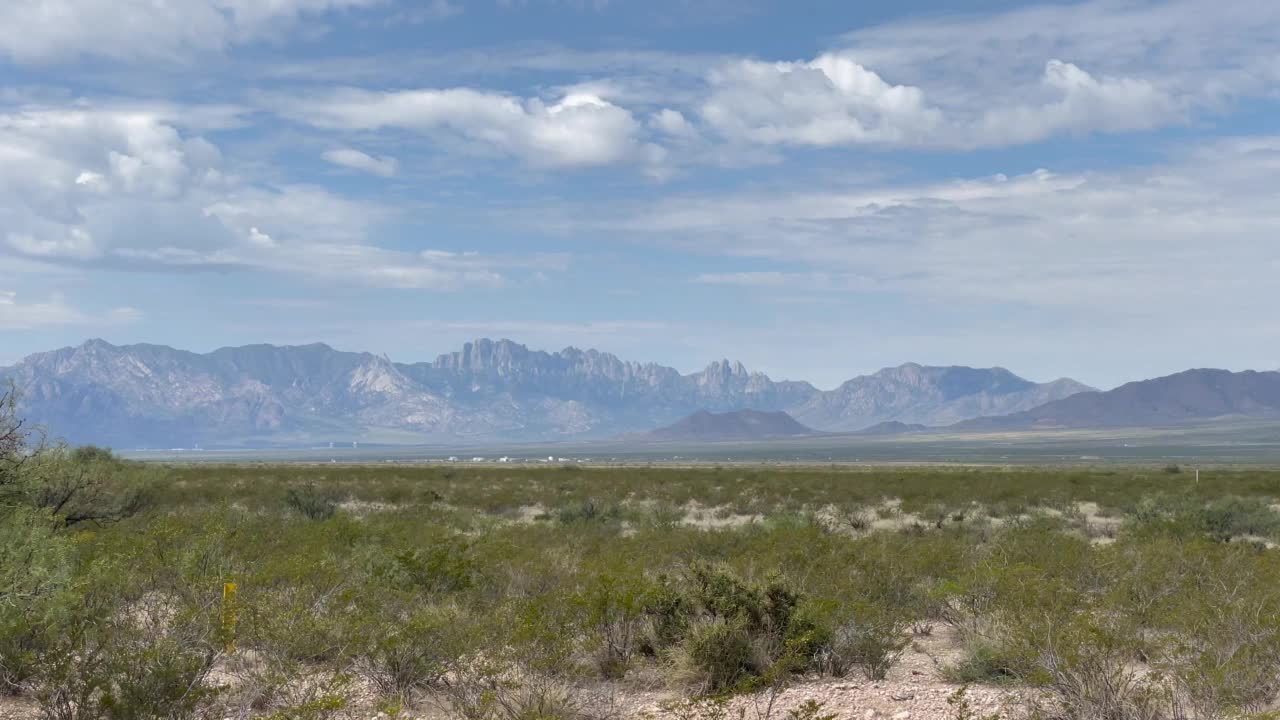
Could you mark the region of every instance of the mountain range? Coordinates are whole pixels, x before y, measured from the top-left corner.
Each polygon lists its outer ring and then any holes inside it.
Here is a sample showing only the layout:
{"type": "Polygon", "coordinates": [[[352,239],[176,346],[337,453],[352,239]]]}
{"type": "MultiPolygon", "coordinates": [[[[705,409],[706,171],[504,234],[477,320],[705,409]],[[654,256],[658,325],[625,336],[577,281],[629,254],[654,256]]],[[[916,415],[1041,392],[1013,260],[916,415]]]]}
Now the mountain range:
{"type": "Polygon", "coordinates": [[[436,444],[464,441],[536,441],[603,438],[651,430],[696,412],[785,411],[801,424],[825,432],[854,431],[891,422],[937,426],[984,416],[1023,412],[1093,389],[1070,379],[1035,384],[1001,368],[932,367],[910,364],[855,378],[828,392],[802,381],[778,381],[723,359],[689,375],[659,364],[624,361],[609,353],[571,348],[552,353],[533,350],[512,341],[480,339],[430,362],[398,363],[378,354],[339,351],[322,344],[298,346],[249,345],[199,354],[159,345],[113,345],[101,340],[30,356],[0,372],[19,386],[24,414],[57,437],[124,448],[302,445],[325,441],[436,444]]]}

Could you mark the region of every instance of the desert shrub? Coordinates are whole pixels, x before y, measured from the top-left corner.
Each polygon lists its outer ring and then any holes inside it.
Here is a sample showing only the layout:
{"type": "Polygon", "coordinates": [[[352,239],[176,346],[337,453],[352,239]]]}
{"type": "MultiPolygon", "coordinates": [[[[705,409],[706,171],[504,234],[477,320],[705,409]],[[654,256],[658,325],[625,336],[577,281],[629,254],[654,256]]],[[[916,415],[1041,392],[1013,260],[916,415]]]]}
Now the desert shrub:
{"type": "Polygon", "coordinates": [[[587,581],[586,587],[576,594],[573,601],[579,610],[589,646],[594,650],[597,668],[603,677],[613,679],[625,676],[640,643],[649,586],[641,576],[603,573],[587,581]]]}
{"type": "Polygon", "coordinates": [[[449,707],[455,715],[466,720],[573,720],[592,716],[579,693],[570,685],[558,678],[542,675],[521,677],[512,673],[510,668],[501,663],[477,662],[462,669],[455,681],[443,692],[449,707]]]}
{"type": "Polygon", "coordinates": [[[1162,612],[1155,617],[1153,661],[1175,684],[1181,696],[1201,716],[1224,716],[1262,712],[1280,697],[1280,559],[1270,552],[1260,553],[1244,546],[1215,544],[1202,541],[1190,543],[1179,550],[1157,541],[1133,549],[1145,556],[1176,552],[1178,564],[1190,568],[1185,580],[1162,605],[1162,612]]]}
{"type": "Polygon", "coordinates": [[[330,518],[336,513],[342,497],[338,491],[331,487],[322,487],[312,483],[290,486],[286,492],[285,502],[289,508],[312,520],[326,520],[330,518]]]}
{"type": "Polygon", "coordinates": [[[1074,582],[1068,577],[1044,576],[1042,568],[1026,565],[1001,567],[997,578],[1000,594],[991,637],[996,638],[1005,663],[1020,679],[1044,690],[1047,704],[1039,708],[1042,716],[1076,719],[1127,720],[1160,718],[1168,705],[1168,689],[1157,676],[1143,671],[1135,662],[1148,648],[1139,627],[1129,617],[1104,603],[1105,596],[1089,583],[1074,582]]]}
{"type": "Polygon", "coordinates": [[[72,545],[66,538],[57,532],[58,522],[46,511],[17,507],[0,510],[0,693],[18,693],[37,670],[37,661],[49,638],[56,631],[56,612],[59,596],[72,582],[72,545]]]}
{"type": "Polygon", "coordinates": [[[837,677],[843,677],[857,668],[870,680],[883,680],[889,670],[897,661],[910,640],[908,633],[910,621],[898,608],[881,606],[864,600],[825,602],[825,607],[817,611],[819,619],[812,620],[814,644],[809,650],[813,669],[837,677]]]}
{"type": "Polygon", "coordinates": [[[1216,540],[1227,541],[1234,537],[1248,535],[1268,537],[1275,535],[1280,528],[1280,514],[1276,513],[1268,504],[1256,498],[1242,498],[1234,495],[1209,502],[1200,513],[1200,520],[1203,530],[1216,540]]]}
{"type": "Polygon", "coordinates": [[[1222,543],[1246,535],[1268,537],[1280,534],[1280,515],[1261,499],[1236,496],[1219,497],[1206,502],[1192,498],[1157,495],[1144,498],[1136,504],[1132,513],[1131,525],[1135,531],[1146,535],[1157,534],[1184,537],[1204,534],[1222,543]]]}
{"type": "MultiPolygon", "coordinates": [[[[556,519],[563,524],[599,522],[606,523],[620,521],[623,514],[621,505],[614,503],[604,503],[588,498],[565,506],[559,509],[556,514],[556,519]]],[[[580,470],[575,465],[569,468],[575,471],[580,470]]]]}
{"type": "Polygon", "coordinates": [[[266,716],[266,720],[330,720],[347,716],[351,705],[348,697],[350,693],[345,677],[336,681],[308,684],[305,697],[286,702],[275,708],[266,716]]]}
{"type": "Polygon", "coordinates": [[[729,697],[725,695],[705,695],[671,701],[662,704],[661,709],[665,715],[676,720],[733,720],[733,715],[729,697]]]}
{"type": "Polygon", "coordinates": [[[777,576],[760,585],[748,584],[726,570],[695,562],[687,567],[677,581],[668,577],[660,578],[646,605],[653,644],[668,649],[667,655],[678,681],[699,688],[703,693],[749,688],[751,679],[757,679],[771,671],[782,672],[780,664],[792,669],[792,657],[811,657],[815,634],[807,616],[797,611],[802,597],[777,576]]]}
{"type": "Polygon", "coordinates": [[[942,582],[936,590],[937,610],[943,621],[968,637],[980,636],[986,633],[998,598],[998,585],[992,574],[981,569],[967,571],[958,578],[942,582]]]}
{"type": "Polygon", "coordinates": [[[1141,645],[1126,625],[1085,612],[1068,617],[1064,615],[1048,616],[1035,619],[1025,616],[1009,624],[1007,638],[1017,657],[1024,658],[1030,671],[1022,678],[1046,690],[1050,699],[1050,706],[1058,708],[1066,718],[1120,720],[1161,718],[1168,703],[1168,693],[1156,677],[1144,674],[1135,664],[1141,645]]]}
{"type": "Polygon", "coordinates": [[[679,526],[685,517],[684,509],[668,503],[655,503],[649,507],[639,514],[639,525],[649,530],[664,531],[670,531],[679,526]]]}
{"type": "Polygon", "coordinates": [[[835,714],[827,712],[825,703],[812,699],[808,699],[799,705],[788,710],[786,714],[787,720],[836,720],[839,716],[835,714]]]}
{"type": "Polygon", "coordinates": [[[994,642],[978,640],[970,643],[963,655],[958,661],[945,667],[943,671],[948,680],[964,685],[973,684],[1004,684],[1014,682],[1029,675],[1031,670],[1022,659],[1000,648],[994,642]]]}
{"type": "Polygon", "coordinates": [[[968,689],[967,685],[963,685],[948,696],[946,701],[951,710],[953,720],[997,720],[1000,716],[996,714],[981,716],[974,709],[967,696],[968,689]]]}
{"type": "Polygon", "coordinates": [[[641,638],[639,650],[653,657],[678,644],[688,632],[689,623],[694,610],[689,600],[681,591],[676,579],[669,575],[664,574],[659,576],[646,595],[643,611],[646,624],[646,634],[641,638]]]}
{"type": "MultiPolygon", "coordinates": [[[[42,653],[35,693],[43,715],[51,720],[178,720],[195,717],[214,700],[219,690],[208,678],[223,649],[221,622],[211,603],[192,607],[172,598],[133,593],[117,581],[97,574],[91,587],[77,599],[83,604],[60,617],[57,636],[42,653]]],[[[121,577],[113,567],[99,571],[121,577]]]]}
{"type": "Polygon", "coordinates": [[[393,551],[377,559],[372,570],[374,579],[396,588],[432,594],[455,592],[469,588],[474,584],[475,566],[469,555],[470,544],[464,539],[448,533],[439,533],[424,547],[393,551]]]}
{"type": "Polygon", "coordinates": [[[589,699],[574,689],[573,681],[578,675],[575,639],[565,630],[574,624],[572,603],[564,596],[543,596],[523,599],[495,608],[467,634],[468,644],[474,651],[461,660],[442,693],[455,713],[469,720],[541,720],[585,716],[589,699]]]}
{"type": "MultiPolygon", "coordinates": [[[[354,611],[354,589],[340,585],[309,586],[301,583],[272,589],[252,597],[237,607],[239,643],[248,653],[235,653],[229,660],[227,671],[236,678],[234,693],[222,699],[243,716],[255,711],[269,710],[282,718],[295,717],[301,719],[330,705],[325,699],[343,696],[349,683],[350,664],[369,628],[360,626],[360,614],[354,611]]],[[[342,708],[330,708],[334,713],[342,708]]]]}
{"type": "Polygon", "coordinates": [[[356,650],[355,670],[370,683],[382,697],[401,702],[411,702],[415,692],[434,688],[440,685],[447,674],[456,668],[465,651],[464,616],[455,608],[432,606],[415,606],[410,598],[400,598],[393,609],[387,601],[374,606],[369,612],[364,629],[365,642],[356,650]]]}
{"type": "Polygon", "coordinates": [[[74,448],[61,444],[41,449],[24,462],[21,480],[14,488],[22,504],[46,510],[67,526],[85,523],[103,524],[116,522],[135,515],[148,505],[159,476],[154,468],[121,460],[107,450],[90,446],[74,448]]]}
{"type": "Polygon", "coordinates": [[[702,694],[721,692],[731,689],[757,674],[767,666],[768,660],[758,654],[745,618],[718,618],[698,619],[692,624],[673,658],[673,664],[681,684],[689,685],[702,694]]]}
{"type": "Polygon", "coordinates": [[[22,469],[31,450],[28,446],[30,432],[17,412],[18,392],[13,382],[9,381],[0,387],[0,501],[8,505],[10,495],[19,484],[22,469]]]}

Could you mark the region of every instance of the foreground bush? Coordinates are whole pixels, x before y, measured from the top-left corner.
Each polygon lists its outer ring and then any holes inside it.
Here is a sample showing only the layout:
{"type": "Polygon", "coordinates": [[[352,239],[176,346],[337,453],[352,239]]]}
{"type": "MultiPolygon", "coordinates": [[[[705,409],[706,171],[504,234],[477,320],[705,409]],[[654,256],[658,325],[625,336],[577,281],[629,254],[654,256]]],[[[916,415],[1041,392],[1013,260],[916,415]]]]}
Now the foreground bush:
{"type": "Polygon", "coordinates": [[[176,720],[195,717],[211,704],[220,689],[209,682],[210,673],[226,646],[213,602],[193,607],[172,596],[132,593],[105,580],[79,597],[81,605],[67,610],[58,625],[58,635],[42,651],[36,693],[43,715],[51,720],[176,720]]]}
{"type": "Polygon", "coordinates": [[[63,596],[72,580],[73,563],[71,542],[57,532],[58,521],[45,511],[18,507],[0,509],[0,691],[11,694],[19,692],[38,669],[37,661],[51,639],[58,631],[60,605],[67,600],[63,596]]]}

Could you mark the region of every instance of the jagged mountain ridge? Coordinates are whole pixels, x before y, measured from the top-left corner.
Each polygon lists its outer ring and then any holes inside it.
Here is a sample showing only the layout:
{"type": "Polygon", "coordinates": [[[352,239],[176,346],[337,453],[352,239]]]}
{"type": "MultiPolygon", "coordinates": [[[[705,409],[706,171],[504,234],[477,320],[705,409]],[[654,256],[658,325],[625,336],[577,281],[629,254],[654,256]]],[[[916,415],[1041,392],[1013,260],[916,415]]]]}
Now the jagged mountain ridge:
{"type": "Polygon", "coordinates": [[[1084,387],[1067,380],[1053,386],[1037,385],[1001,370],[904,366],[854,380],[828,393],[805,382],[775,380],[724,359],[688,376],[659,364],[629,362],[597,350],[536,351],[511,341],[483,339],[426,363],[396,363],[375,354],[339,351],[322,344],[298,346],[251,345],[198,354],[158,345],[115,346],[101,340],[30,356],[0,373],[22,388],[24,413],[55,435],[122,448],[211,446],[296,445],[328,440],[400,443],[444,443],[462,440],[553,440],[603,438],[665,425],[697,411],[787,411],[817,430],[857,429],[886,421],[955,416],[973,408],[1013,408],[1034,398],[1084,387]],[[867,385],[869,377],[893,380],[879,389],[867,385]],[[934,398],[942,409],[930,411],[934,398]]]}

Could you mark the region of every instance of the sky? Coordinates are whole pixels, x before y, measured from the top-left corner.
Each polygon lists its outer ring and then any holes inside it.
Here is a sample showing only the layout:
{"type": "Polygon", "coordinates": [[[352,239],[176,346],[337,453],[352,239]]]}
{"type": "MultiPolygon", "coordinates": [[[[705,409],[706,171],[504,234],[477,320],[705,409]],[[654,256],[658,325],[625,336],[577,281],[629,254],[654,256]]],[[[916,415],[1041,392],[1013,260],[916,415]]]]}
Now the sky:
{"type": "Polygon", "coordinates": [[[1068,3],[794,0],[7,0],[0,4],[0,365],[92,337],[205,351],[226,345],[321,342],[407,361],[429,360],[476,337],[507,337],[539,349],[591,347],[692,372],[717,357],[740,360],[752,369],[829,388],[852,376],[905,362],[1005,367],[1036,381],[1068,376],[1102,388],[1194,367],[1280,369],[1280,4],[1270,0],[1092,0],[1068,3]]]}

